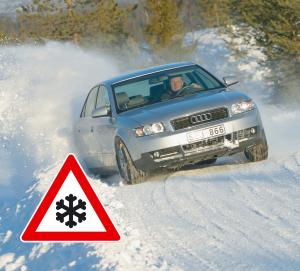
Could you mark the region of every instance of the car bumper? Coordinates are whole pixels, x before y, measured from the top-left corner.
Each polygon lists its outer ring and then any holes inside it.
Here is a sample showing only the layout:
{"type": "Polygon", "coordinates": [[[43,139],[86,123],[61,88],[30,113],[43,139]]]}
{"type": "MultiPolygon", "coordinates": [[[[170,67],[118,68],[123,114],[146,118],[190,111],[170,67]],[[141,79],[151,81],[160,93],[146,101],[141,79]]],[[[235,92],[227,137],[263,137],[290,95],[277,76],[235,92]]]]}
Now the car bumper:
{"type": "Polygon", "coordinates": [[[229,155],[243,151],[247,148],[261,141],[263,129],[258,110],[256,110],[233,116],[225,120],[216,121],[208,124],[195,127],[191,129],[184,129],[177,131],[171,131],[151,136],[147,136],[140,138],[135,138],[129,149],[133,160],[136,167],[142,170],[152,170],[163,167],[168,168],[176,167],[217,157],[229,155]],[[191,143],[188,141],[187,134],[192,131],[211,127],[219,124],[223,124],[226,131],[225,135],[215,137],[191,143]],[[251,127],[255,129],[255,133],[251,135],[250,131],[251,127]]]}
{"type": "MultiPolygon", "coordinates": [[[[176,154],[174,154],[174,149],[172,149],[173,153],[172,155],[165,155],[159,158],[155,158],[152,153],[143,153],[140,158],[134,162],[137,168],[146,171],[152,171],[161,168],[176,168],[181,167],[188,164],[195,164],[195,163],[219,157],[226,156],[241,152],[250,147],[263,141],[259,138],[255,137],[243,142],[239,142],[235,147],[220,146],[214,147],[207,147],[206,149],[198,150],[193,152],[187,153],[182,150],[181,146],[178,146],[176,154]]],[[[164,151],[163,149],[158,151],[164,151]]]]}

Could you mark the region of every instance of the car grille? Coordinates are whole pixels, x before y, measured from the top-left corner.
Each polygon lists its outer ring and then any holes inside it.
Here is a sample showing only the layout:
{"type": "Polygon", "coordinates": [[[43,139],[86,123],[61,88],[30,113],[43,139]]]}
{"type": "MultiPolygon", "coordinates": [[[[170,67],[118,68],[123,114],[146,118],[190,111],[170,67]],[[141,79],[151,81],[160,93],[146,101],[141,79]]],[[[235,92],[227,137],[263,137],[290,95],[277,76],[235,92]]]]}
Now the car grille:
{"type": "Polygon", "coordinates": [[[226,118],[228,117],[228,109],[224,107],[220,107],[222,108],[211,109],[213,110],[204,111],[191,115],[172,120],[171,121],[172,127],[173,125],[174,130],[177,130],[195,126],[214,121],[226,118]]]}
{"type": "Polygon", "coordinates": [[[224,142],[224,136],[220,136],[220,137],[213,138],[200,141],[189,144],[183,145],[182,148],[184,152],[189,152],[199,150],[204,150],[204,149],[213,147],[222,146],[224,142]]]}
{"type": "Polygon", "coordinates": [[[257,126],[255,126],[253,127],[237,131],[233,133],[233,140],[242,140],[248,138],[250,138],[256,135],[257,133],[257,126]],[[251,129],[254,129],[255,132],[252,132],[251,134],[251,129]]]}
{"type": "Polygon", "coordinates": [[[150,152],[150,154],[153,158],[154,156],[154,152],[159,153],[159,157],[162,157],[171,156],[175,154],[178,154],[180,151],[180,147],[178,146],[174,146],[176,147],[164,148],[166,149],[161,149],[154,151],[150,152]]]}

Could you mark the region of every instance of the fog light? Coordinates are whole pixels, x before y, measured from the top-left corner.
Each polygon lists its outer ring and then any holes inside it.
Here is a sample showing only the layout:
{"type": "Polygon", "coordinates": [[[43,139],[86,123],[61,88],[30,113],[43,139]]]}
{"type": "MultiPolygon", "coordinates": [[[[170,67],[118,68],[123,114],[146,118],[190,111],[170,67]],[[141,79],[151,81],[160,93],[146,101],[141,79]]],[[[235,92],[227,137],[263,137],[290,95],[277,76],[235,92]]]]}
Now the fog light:
{"type": "Polygon", "coordinates": [[[251,128],[250,131],[251,134],[255,134],[256,133],[256,129],[255,128],[251,128]]]}
{"type": "Polygon", "coordinates": [[[157,151],[156,150],[153,154],[155,158],[159,158],[160,157],[160,153],[157,151]]]}

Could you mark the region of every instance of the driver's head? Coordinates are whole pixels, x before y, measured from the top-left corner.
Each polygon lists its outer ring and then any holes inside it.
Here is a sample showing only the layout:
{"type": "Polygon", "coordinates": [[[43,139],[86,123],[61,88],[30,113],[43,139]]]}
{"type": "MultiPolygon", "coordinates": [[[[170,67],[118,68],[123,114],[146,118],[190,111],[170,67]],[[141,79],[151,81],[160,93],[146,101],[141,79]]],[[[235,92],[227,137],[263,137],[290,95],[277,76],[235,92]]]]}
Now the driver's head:
{"type": "Polygon", "coordinates": [[[170,87],[173,92],[177,92],[181,90],[183,86],[183,81],[181,76],[175,76],[171,78],[170,79],[170,87]]]}

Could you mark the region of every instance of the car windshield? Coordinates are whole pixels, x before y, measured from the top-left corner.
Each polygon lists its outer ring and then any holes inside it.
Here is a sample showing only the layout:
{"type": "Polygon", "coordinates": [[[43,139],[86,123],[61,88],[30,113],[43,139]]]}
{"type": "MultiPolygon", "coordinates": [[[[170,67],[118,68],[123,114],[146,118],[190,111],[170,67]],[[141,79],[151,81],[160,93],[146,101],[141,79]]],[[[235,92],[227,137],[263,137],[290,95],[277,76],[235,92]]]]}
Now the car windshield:
{"type": "Polygon", "coordinates": [[[147,75],[132,79],[113,85],[113,89],[118,112],[124,112],[135,108],[157,103],[177,98],[195,94],[201,92],[224,87],[224,85],[211,75],[198,66],[190,66],[188,67],[163,71],[147,75]]]}

